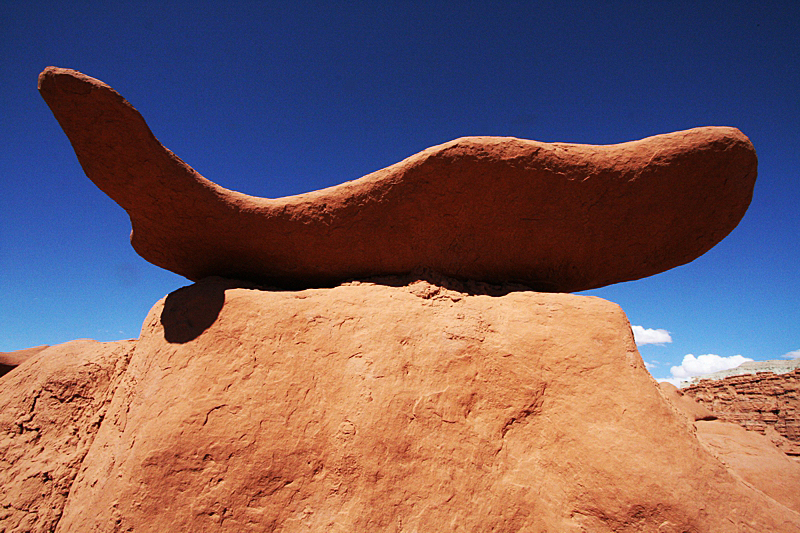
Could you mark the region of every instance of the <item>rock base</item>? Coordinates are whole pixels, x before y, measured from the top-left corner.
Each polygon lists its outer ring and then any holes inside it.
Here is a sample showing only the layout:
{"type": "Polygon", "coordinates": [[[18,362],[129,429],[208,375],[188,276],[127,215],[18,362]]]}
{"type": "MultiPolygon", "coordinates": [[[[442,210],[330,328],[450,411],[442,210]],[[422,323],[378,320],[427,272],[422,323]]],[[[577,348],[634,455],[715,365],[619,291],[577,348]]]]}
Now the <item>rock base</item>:
{"type": "MultiPolygon", "coordinates": [[[[57,522],[26,518],[25,530],[70,532],[108,531],[326,532],[501,531],[534,532],[685,532],[800,531],[800,514],[746,482],[698,441],[694,424],[676,409],[644,369],[625,315],[617,306],[597,298],[562,294],[470,290],[463,292],[422,281],[403,286],[361,283],[295,292],[238,288],[229,282],[210,280],[174,292],[150,311],[133,352],[121,351],[115,360],[74,362],[81,368],[103,371],[109,378],[77,394],[64,393],[73,417],[83,412],[96,432],[68,449],[45,453],[75,422],[62,420],[62,430],[39,437],[39,454],[52,453],[55,460],[74,452],[75,481],[63,484],[62,497],[37,508],[64,506],[57,522]]],[[[3,377],[3,413],[25,404],[11,387],[44,390],[48,370],[33,365],[52,358],[45,352],[3,377]],[[36,384],[22,379],[38,371],[36,384]]],[[[26,474],[6,474],[2,490],[13,491],[36,477],[31,466],[26,474]]],[[[37,457],[33,447],[15,435],[2,452],[37,457]]],[[[56,401],[40,407],[34,421],[65,408],[56,401]]],[[[16,505],[6,509],[7,523],[23,524],[16,505]]],[[[7,416],[1,429],[7,437],[19,429],[7,416]]],[[[9,472],[18,462],[6,460],[0,467],[9,472]]]]}

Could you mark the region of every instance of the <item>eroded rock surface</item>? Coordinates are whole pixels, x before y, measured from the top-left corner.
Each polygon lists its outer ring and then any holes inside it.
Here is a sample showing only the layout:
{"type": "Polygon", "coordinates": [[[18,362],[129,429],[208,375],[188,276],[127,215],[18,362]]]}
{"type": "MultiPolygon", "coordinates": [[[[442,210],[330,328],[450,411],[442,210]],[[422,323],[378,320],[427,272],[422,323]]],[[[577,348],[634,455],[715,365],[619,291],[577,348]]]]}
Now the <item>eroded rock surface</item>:
{"type": "Polygon", "coordinates": [[[738,224],[750,202],[757,171],[756,154],[749,140],[735,127],[703,127],[610,146],[548,143],[501,137],[464,137],[423,151],[400,162],[359,179],[316,192],[277,199],[257,198],[227,190],[205,179],[159,143],[137,111],[108,85],[73,70],[49,67],[40,75],[39,90],[70,140],[87,176],[129,213],[133,229],[131,240],[137,252],[150,262],[196,281],[210,275],[251,280],[286,287],[319,287],[376,275],[404,274],[424,267],[461,279],[523,283],[541,291],[572,292],[645,277],[694,260],[726,236],[738,224]]]}
{"type": "Polygon", "coordinates": [[[175,292],[151,309],[125,372],[73,485],[56,531],[232,531],[398,532],[429,531],[687,532],[800,531],[800,515],[748,484],[698,442],[693,425],[667,401],[643,366],[625,316],[616,305],[591,297],[497,290],[471,283],[472,294],[420,280],[407,286],[355,283],[335,288],[285,292],[238,288],[229,281],[209,280],[175,292]]]}
{"type": "Polygon", "coordinates": [[[693,398],[696,402],[712,411],[719,419],[738,424],[744,428],[766,434],[773,430],[783,438],[773,439],[789,455],[800,456],[800,368],[791,372],[779,374],[764,372],[754,374],[733,376],[719,380],[702,380],[682,389],[683,393],[693,398]]]}
{"type": "Polygon", "coordinates": [[[35,355],[49,347],[48,344],[10,352],[0,352],[0,378],[16,367],[35,355]]]}
{"type": "Polygon", "coordinates": [[[77,473],[101,423],[115,387],[126,366],[134,341],[101,343],[89,340],[80,340],[46,348],[21,363],[15,370],[0,379],[0,531],[5,533],[48,532],[55,530],[77,473]]]}
{"type": "Polygon", "coordinates": [[[748,431],[737,424],[720,420],[707,409],[669,383],[660,383],[662,391],[677,408],[694,423],[699,441],[716,457],[754,487],[795,511],[800,512],[800,462],[794,461],[779,449],[770,437],[752,431],[748,431]]]}

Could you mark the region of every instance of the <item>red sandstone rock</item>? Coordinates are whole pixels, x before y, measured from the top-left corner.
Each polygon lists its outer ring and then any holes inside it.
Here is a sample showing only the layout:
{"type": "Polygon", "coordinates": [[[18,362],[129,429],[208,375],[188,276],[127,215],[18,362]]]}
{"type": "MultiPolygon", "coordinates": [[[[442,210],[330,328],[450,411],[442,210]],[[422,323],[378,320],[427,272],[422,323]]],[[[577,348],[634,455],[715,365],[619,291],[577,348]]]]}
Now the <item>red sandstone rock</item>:
{"type": "Polygon", "coordinates": [[[698,439],[711,453],[745,480],[756,488],[777,501],[800,513],[800,464],[790,458],[775,445],[770,438],[752,431],[748,431],[736,424],[717,420],[715,415],[669,383],[660,383],[661,390],[670,401],[685,415],[695,423],[698,439]]]}
{"type": "Polygon", "coordinates": [[[718,418],[712,411],[694,401],[690,396],[686,396],[680,389],[669,383],[663,382],[659,384],[663,394],[676,406],[676,408],[692,422],[700,420],[714,420],[718,418]]]}
{"type": "Polygon", "coordinates": [[[23,362],[49,347],[48,345],[42,345],[21,350],[9,352],[0,352],[0,377],[1,377],[23,362]]]}
{"type": "Polygon", "coordinates": [[[106,409],[133,347],[133,341],[103,343],[87,340],[78,340],[45,349],[28,359],[15,370],[0,379],[0,532],[53,532],[59,521],[72,484],[105,414],[106,409]]]}
{"type": "Polygon", "coordinates": [[[773,444],[767,437],[752,431],[748,431],[736,424],[715,420],[717,421],[697,421],[696,426],[699,440],[716,456],[746,481],[777,501],[800,513],[800,463],[790,458],[773,444]]]}
{"type": "Polygon", "coordinates": [[[719,380],[703,380],[682,389],[683,393],[693,398],[696,402],[712,411],[719,419],[737,424],[745,428],[764,434],[771,428],[786,439],[774,439],[785,453],[795,456],[800,456],[800,369],[790,373],[778,374],[767,372],[750,375],[734,376],[719,380]]]}
{"type": "Polygon", "coordinates": [[[49,67],[39,76],[39,89],[70,140],[88,177],[129,213],[133,229],[131,241],[137,252],[150,262],[194,280],[213,275],[292,287],[329,286],[344,280],[430,268],[456,278],[523,283],[542,291],[572,292],[645,277],[688,262],[706,252],[735,228],[750,203],[758,164],[752,144],[737,128],[704,127],[611,146],[546,143],[511,138],[467,137],[436,146],[355,181],[311,193],[277,199],[257,198],[227,190],[205,179],[159,143],[137,111],[108,85],[72,70],[49,67]]]}
{"type": "MultiPolygon", "coordinates": [[[[466,531],[723,533],[749,531],[800,532],[800,515],[748,484],[705,449],[696,438],[694,427],[666,400],[642,364],[624,313],[615,305],[593,297],[493,291],[473,282],[471,294],[421,281],[405,286],[358,284],[296,292],[269,292],[235,287],[229,282],[211,280],[175,292],[151,309],[119,385],[110,387],[113,373],[93,391],[86,386],[76,395],[70,387],[17,387],[17,398],[51,388],[72,399],[94,397],[84,419],[103,419],[75,480],[59,500],[43,505],[31,491],[29,507],[37,503],[54,515],[66,497],[57,532],[271,531],[354,532],[466,531]]],[[[37,443],[52,465],[74,450],[52,446],[62,433],[42,433],[37,443]]],[[[37,413],[58,413],[71,403],[36,401],[37,413]]],[[[30,411],[31,400],[8,400],[1,411],[30,411]]],[[[33,375],[30,361],[8,376],[0,391],[9,391],[7,378],[33,375]]],[[[6,474],[5,490],[19,490],[26,477],[6,474]]],[[[87,424],[78,421],[78,438],[88,435],[87,424]]],[[[113,364],[84,365],[96,372],[113,364]]],[[[20,453],[12,441],[3,453],[20,453]]],[[[6,423],[3,434],[12,434],[16,425],[6,423]]],[[[63,432],[74,422],[62,421],[63,432]]]]}

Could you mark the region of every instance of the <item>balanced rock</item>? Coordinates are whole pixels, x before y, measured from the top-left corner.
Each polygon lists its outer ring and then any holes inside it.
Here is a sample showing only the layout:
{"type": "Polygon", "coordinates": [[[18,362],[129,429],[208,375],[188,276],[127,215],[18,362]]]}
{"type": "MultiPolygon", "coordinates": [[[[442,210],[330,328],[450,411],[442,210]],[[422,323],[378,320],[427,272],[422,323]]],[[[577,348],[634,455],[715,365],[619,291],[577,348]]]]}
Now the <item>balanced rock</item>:
{"type": "Polygon", "coordinates": [[[213,275],[289,287],[333,286],[340,281],[378,275],[404,274],[425,267],[456,278],[521,283],[542,291],[573,292],[652,275],[696,259],[733,230],[749,206],[757,171],[757,159],[751,143],[737,128],[703,127],[610,146],[546,143],[501,137],[465,137],[427,149],[400,162],[356,180],[318,191],[277,199],[258,198],[227,190],[202,177],[156,140],[140,114],[110,86],[73,70],[49,67],[39,77],[39,90],[70,140],[88,177],[129,213],[132,225],[131,243],[142,258],[195,281],[213,275]]]}
{"type": "MultiPolygon", "coordinates": [[[[72,451],[54,446],[74,423],[74,447],[85,454],[73,483],[60,485],[61,497],[35,507],[40,484],[26,492],[28,513],[17,512],[18,497],[6,513],[33,523],[38,511],[60,516],[55,531],[362,532],[464,531],[721,533],[751,531],[800,532],[800,514],[743,480],[697,440],[695,426],[672,406],[644,368],[626,318],[618,306],[594,297],[504,290],[471,282],[351,283],[334,288],[267,292],[211,278],[173,293],[153,307],[132,352],[120,344],[115,361],[75,360],[74,367],[106,376],[97,381],[46,377],[28,361],[0,381],[1,394],[36,370],[39,385],[3,404],[2,433],[8,435],[6,457],[17,453],[14,439],[27,446],[17,424],[23,411],[35,413],[26,428],[71,408],[78,422],[62,420],[63,432],[42,432],[36,445],[50,455],[21,474],[3,477],[3,490],[16,494],[53,472],[72,451]],[[37,400],[31,412],[31,396],[54,389],[62,402],[37,400]],[[95,420],[100,429],[89,433],[84,420],[95,420]]],[[[19,526],[22,531],[51,531],[47,527],[19,526]]],[[[16,464],[0,461],[0,470],[16,464]]]]}

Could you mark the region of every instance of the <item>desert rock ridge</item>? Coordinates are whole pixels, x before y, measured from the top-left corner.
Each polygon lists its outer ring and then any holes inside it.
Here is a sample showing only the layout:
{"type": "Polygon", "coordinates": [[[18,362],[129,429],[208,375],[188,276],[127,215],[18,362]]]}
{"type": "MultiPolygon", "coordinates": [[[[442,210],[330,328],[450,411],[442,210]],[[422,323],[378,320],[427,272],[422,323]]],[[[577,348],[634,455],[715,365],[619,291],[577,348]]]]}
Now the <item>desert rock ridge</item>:
{"type": "Polygon", "coordinates": [[[672,404],[642,366],[625,314],[615,305],[595,297],[488,289],[483,285],[417,281],[406,284],[356,282],[329,289],[266,291],[219,279],[210,279],[176,291],[152,308],[135,343],[112,343],[73,362],[74,369],[104,374],[103,381],[57,377],[58,360],[44,351],[0,379],[0,391],[38,376],[24,397],[3,395],[2,424],[6,453],[34,459],[55,442],[65,442],[48,460],[31,463],[2,489],[16,497],[3,518],[8,530],[93,532],[130,531],[343,531],[694,532],[800,532],[800,514],[746,481],[698,440],[695,425],[672,404]],[[64,439],[71,422],[61,421],[63,431],[39,434],[38,449],[30,448],[31,431],[19,431],[19,413],[27,417],[22,427],[37,427],[65,408],[97,423],[77,424],[74,443],[64,439]],[[74,481],[61,484],[60,499],[42,501],[37,494],[59,477],[52,465],[67,462],[74,481]],[[47,390],[58,390],[63,402],[30,401],[47,390]],[[98,385],[71,392],[72,382],[98,385]],[[39,480],[36,490],[22,491],[28,480],[39,480]]]}
{"type": "Polygon", "coordinates": [[[73,70],[48,66],[39,77],[39,91],[66,133],[87,176],[130,214],[133,245],[142,258],[194,281],[212,275],[290,288],[333,286],[345,280],[381,275],[403,275],[424,267],[458,279],[521,283],[547,292],[574,292],[649,276],[694,260],[730,233],[742,218],[750,202],[757,173],[757,158],[750,140],[734,127],[703,127],[607,146],[539,142],[505,137],[465,137],[427,149],[400,162],[356,180],[311,193],[276,199],[258,198],[230,191],[202,177],[156,139],[139,112],[109,85],[73,70]]]}

